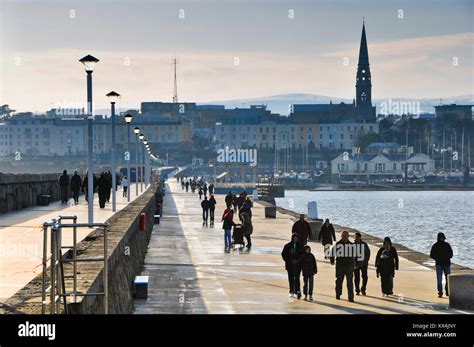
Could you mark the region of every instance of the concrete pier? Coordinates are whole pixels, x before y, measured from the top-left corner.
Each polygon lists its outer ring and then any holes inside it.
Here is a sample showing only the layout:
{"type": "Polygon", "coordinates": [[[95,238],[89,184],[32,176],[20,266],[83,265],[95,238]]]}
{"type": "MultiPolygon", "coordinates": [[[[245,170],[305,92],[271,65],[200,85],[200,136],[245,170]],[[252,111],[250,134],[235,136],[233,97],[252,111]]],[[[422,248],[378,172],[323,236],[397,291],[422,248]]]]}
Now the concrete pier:
{"type": "MultiPolygon", "coordinates": [[[[277,211],[276,218],[265,218],[264,205],[254,203],[253,214],[254,231],[252,237],[253,246],[251,250],[225,252],[221,217],[225,204],[223,195],[217,195],[216,222],[215,227],[203,226],[200,202],[197,194],[186,193],[173,178],[167,182],[163,214],[160,224],[154,227],[142,274],[149,277],[148,300],[135,300],[135,314],[225,313],[258,314],[293,314],[304,313],[327,314],[443,314],[464,312],[448,308],[448,298],[437,298],[435,271],[430,268],[404,258],[400,251],[400,268],[394,279],[394,296],[387,298],[381,296],[380,279],[376,278],[374,264],[377,248],[370,245],[372,255],[370,260],[367,296],[355,296],[355,303],[348,302],[345,287],[340,301],[335,299],[335,268],[324,258],[322,245],[312,241],[308,242],[317,258],[319,272],[315,277],[314,302],[289,299],[287,276],[280,253],[283,247],[289,240],[294,217],[277,211]]],[[[339,239],[340,228],[335,228],[339,239]]]]}

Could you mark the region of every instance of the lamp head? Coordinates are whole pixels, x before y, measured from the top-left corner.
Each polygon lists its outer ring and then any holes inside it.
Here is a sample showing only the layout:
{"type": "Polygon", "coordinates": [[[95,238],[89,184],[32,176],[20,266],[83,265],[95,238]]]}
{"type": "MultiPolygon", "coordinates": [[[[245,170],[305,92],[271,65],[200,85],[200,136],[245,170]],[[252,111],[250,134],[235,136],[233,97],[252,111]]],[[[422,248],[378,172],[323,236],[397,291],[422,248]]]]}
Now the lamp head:
{"type": "Polygon", "coordinates": [[[133,119],[133,115],[129,114],[126,114],[124,117],[126,123],[129,124],[131,123],[133,119]]]}
{"type": "Polygon", "coordinates": [[[119,99],[120,95],[121,94],[119,94],[114,91],[109,92],[111,93],[106,94],[107,97],[111,103],[111,104],[115,104],[115,102],[119,99]]]}
{"type": "Polygon", "coordinates": [[[91,73],[92,73],[95,66],[98,61],[99,63],[99,59],[96,58],[91,55],[87,55],[79,60],[85,67],[86,72],[91,73]]]}
{"type": "Polygon", "coordinates": [[[133,131],[137,136],[139,134],[140,130],[140,128],[139,127],[135,127],[134,126],[133,131]]]}

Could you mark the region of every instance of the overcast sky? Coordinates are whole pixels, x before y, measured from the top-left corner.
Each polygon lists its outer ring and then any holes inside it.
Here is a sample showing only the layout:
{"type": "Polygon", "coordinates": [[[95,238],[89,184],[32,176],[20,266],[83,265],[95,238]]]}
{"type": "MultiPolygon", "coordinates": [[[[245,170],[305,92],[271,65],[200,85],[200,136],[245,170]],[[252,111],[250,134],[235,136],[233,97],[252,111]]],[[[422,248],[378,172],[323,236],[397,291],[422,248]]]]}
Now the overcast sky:
{"type": "Polygon", "coordinates": [[[85,98],[85,73],[78,59],[87,54],[92,54],[101,60],[94,72],[94,100],[96,109],[107,107],[106,93],[113,89],[122,95],[122,106],[138,108],[141,101],[171,101],[173,89],[172,58],[178,55],[178,92],[180,101],[206,101],[260,97],[288,93],[310,93],[345,98],[354,98],[358,48],[363,16],[365,20],[373,84],[373,98],[437,98],[473,94],[474,18],[472,0],[435,1],[431,0],[409,1],[368,0],[286,1],[90,1],[14,1],[0,0],[1,52],[1,70],[0,101],[17,110],[43,111],[58,106],[82,106],[85,98]]]}

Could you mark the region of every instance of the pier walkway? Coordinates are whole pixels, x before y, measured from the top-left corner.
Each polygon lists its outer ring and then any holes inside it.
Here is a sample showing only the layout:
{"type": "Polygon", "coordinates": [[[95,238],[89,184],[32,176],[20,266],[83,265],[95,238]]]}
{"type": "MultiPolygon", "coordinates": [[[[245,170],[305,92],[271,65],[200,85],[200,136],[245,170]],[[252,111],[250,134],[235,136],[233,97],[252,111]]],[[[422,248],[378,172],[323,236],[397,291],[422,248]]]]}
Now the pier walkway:
{"type": "Polygon", "coordinates": [[[374,262],[377,249],[371,246],[371,254],[367,296],[355,296],[355,303],[348,302],[345,284],[341,300],[335,299],[335,267],[323,258],[322,245],[315,242],[308,242],[317,258],[319,272],[315,277],[314,301],[289,300],[287,274],[280,254],[285,243],[289,242],[294,217],[277,212],[277,219],[265,219],[263,206],[255,202],[253,210],[254,231],[252,237],[253,246],[251,250],[224,252],[224,242],[220,219],[225,205],[223,195],[216,195],[217,202],[215,227],[203,227],[201,210],[198,195],[184,192],[173,177],[167,182],[163,216],[159,225],[154,227],[142,275],[149,276],[148,300],[135,300],[135,314],[173,314],[194,313],[229,314],[233,313],[248,314],[405,314],[462,313],[448,308],[448,298],[437,298],[435,271],[406,259],[400,253],[400,268],[394,279],[394,296],[388,299],[381,296],[380,279],[376,278],[374,262]]]}
{"type": "MultiPolygon", "coordinates": [[[[36,206],[15,211],[0,215],[0,302],[3,302],[22,288],[35,277],[42,272],[43,232],[42,223],[50,220],[60,215],[77,215],[79,223],[88,223],[88,206],[82,194],[78,205],[74,205],[71,198],[67,204],[62,204],[58,201],[50,203],[49,206],[36,206]]],[[[106,204],[105,209],[99,209],[97,192],[94,197],[94,222],[104,222],[113,215],[111,203],[106,204]]],[[[117,212],[128,205],[127,198],[122,197],[122,192],[120,188],[117,192],[117,212]]],[[[78,243],[93,230],[88,228],[77,228],[77,235],[78,243]]],[[[72,245],[72,232],[63,232],[63,245],[72,245]]],[[[132,184],[130,198],[131,202],[137,197],[134,183],[132,184]]],[[[138,197],[142,194],[140,189],[138,197]]]]}

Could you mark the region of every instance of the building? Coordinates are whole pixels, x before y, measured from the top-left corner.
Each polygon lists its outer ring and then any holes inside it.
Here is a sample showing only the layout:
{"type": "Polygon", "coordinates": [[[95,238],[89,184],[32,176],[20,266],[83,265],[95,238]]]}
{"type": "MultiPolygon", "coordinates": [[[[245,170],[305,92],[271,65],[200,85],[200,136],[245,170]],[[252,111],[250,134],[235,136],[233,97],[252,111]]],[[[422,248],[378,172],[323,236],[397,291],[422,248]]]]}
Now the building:
{"type": "Polygon", "coordinates": [[[407,168],[408,174],[415,172],[422,175],[434,172],[435,166],[434,160],[429,157],[425,154],[420,153],[412,155],[407,159],[406,154],[378,153],[379,154],[367,153],[357,155],[356,153],[350,154],[346,152],[340,155],[331,161],[331,169],[333,182],[357,180],[369,181],[387,178],[393,178],[400,179],[405,176],[405,168],[407,168]]]}
{"type": "Polygon", "coordinates": [[[446,120],[473,120],[472,108],[474,105],[461,105],[451,104],[449,105],[443,105],[435,106],[435,112],[436,118],[443,121],[446,120]]]}
{"type": "Polygon", "coordinates": [[[369,123],[365,123],[354,120],[349,120],[338,123],[319,124],[319,149],[342,150],[349,150],[358,146],[359,137],[371,133],[379,133],[379,124],[375,122],[369,123]]]}
{"type": "Polygon", "coordinates": [[[62,156],[83,155],[85,152],[85,120],[82,118],[70,118],[18,117],[20,118],[13,117],[0,124],[0,157],[12,156],[19,153],[23,156],[62,156]]]}

